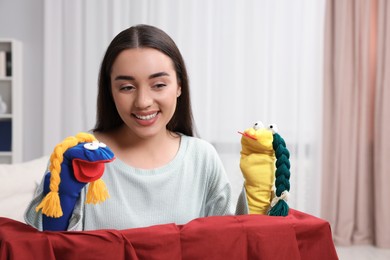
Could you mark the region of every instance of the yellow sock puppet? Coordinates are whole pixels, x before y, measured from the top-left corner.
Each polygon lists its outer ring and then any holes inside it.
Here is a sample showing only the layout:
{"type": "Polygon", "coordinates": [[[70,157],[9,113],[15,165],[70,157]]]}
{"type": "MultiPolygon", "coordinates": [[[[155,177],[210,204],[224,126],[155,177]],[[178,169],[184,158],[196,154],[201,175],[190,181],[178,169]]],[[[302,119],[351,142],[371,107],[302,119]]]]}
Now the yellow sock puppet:
{"type": "Polygon", "coordinates": [[[273,216],[287,216],[289,209],[287,202],[288,194],[290,187],[289,179],[290,177],[290,163],[289,158],[290,154],[282,137],[278,134],[276,125],[271,125],[266,127],[260,122],[256,122],[253,127],[247,129],[242,133],[241,144],[242,148],[240,162],[240,168],[245,180],[245,187],[246,197],[250,214],[267,214],[273,216]]]}

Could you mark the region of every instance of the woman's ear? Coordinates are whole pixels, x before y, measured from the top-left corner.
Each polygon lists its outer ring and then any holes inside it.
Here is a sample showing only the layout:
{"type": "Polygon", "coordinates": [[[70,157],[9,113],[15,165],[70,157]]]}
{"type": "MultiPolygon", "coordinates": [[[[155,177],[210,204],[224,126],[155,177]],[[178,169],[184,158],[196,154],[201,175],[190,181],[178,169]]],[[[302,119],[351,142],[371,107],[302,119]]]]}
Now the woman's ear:
{"type": "Polygon", "coordinates": [[[181,93],[181,88],[182,87],[178,86],[177,93],[177,98],[180,97],[181,93]]]}

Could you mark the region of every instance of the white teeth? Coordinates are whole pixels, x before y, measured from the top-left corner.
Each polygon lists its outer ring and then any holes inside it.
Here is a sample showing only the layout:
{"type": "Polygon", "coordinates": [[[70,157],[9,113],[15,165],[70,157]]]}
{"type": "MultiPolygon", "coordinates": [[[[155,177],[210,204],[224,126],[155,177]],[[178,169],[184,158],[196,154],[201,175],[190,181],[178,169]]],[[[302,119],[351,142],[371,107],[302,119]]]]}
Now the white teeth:
{"type": "Polygon", "coordinates": [[[144,116],[139,115],[135,114],[135,117],[142,120],[149,120],[155,117],[156,117],[157,113],[156,111],[156,113],[144,116]]]}

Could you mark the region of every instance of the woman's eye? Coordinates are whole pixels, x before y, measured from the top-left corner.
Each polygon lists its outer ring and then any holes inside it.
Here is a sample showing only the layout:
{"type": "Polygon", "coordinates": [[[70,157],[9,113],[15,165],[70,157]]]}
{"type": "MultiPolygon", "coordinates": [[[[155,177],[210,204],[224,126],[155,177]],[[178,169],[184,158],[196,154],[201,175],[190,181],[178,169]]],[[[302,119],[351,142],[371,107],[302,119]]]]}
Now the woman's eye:
{"type": "Polygon", "coordinates": [[[166,86],[166,84],[160,83],[161,84],[156,84],[155,83],[154,88],[158,88],[156,89],[162,88],[166,86]]]}
{"type": "Polygon", "coordinates": [[[125,86],[121,86],[120,89],[122,91],[129,91],[133,89],[134,89],[134,87],[130,85],[123,85],[125,86]]]}

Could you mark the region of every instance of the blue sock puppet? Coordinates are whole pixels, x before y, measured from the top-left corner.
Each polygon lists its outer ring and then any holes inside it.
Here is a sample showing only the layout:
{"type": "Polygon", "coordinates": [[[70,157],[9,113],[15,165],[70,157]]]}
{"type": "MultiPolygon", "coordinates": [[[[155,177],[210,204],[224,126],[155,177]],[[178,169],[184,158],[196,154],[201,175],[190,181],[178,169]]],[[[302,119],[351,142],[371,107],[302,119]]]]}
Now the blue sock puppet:
{"type": "Polygon", "coordinates": [[[79,133],[78,135],[69,137],[56,146],[50,158],[49,172],[46,174],[44,182],[44,192],[45,196],[41,203],[37,206],[36,211],[42,210],[43,218],[43,230],[56,231],[62,231],[67,230],[70,218],[72,214],[77,201],[79,199],[81,190],[89,183],[86,201],[86,203],[98,203],[104,201],[109,195],[104,183],[100,178],[103,175],[105,164],[115,159],[113,152],[104,144],[97,141],[93,135],[85,133],[79,133]]]}

